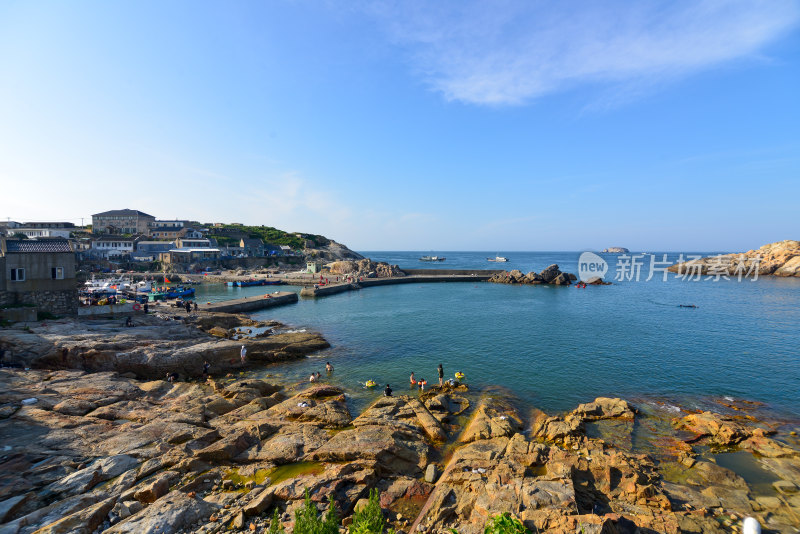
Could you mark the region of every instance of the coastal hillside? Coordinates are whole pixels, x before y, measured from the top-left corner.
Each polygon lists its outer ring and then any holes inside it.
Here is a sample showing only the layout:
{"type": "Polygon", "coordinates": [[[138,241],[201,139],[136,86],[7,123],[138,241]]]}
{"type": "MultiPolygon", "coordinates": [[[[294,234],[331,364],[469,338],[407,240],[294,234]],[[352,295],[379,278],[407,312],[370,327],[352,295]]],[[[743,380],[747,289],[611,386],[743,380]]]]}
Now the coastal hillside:
{"type": "Polygon", "coordinates": [[[800,241],[794,240],[785,240],[762,246],[758,249],[752,250],[742,253],[735,253],[717,256],[707,257],[676,264],[668,268],[671,272],[695,274],[724,274],[738,277],[740,273],[744,276],[762,275],[770,275],[786,277],[800,277],[800,241]]]}
{"type": "Polygon", "coordinates": [[[221,246],[238,244],[240,239],[245,238],[261,239],[264,243],[289,246],[293,251],[303,253],[307,258],[332,261],[345,260],[359,260],[364,258],[344,245],[321,235],[304,233],[288,232],[270,226],[249,226],[238,224],[219,224],[215,225],[207,224],[210,229],[208,237],[216,240],[221,246]]]}

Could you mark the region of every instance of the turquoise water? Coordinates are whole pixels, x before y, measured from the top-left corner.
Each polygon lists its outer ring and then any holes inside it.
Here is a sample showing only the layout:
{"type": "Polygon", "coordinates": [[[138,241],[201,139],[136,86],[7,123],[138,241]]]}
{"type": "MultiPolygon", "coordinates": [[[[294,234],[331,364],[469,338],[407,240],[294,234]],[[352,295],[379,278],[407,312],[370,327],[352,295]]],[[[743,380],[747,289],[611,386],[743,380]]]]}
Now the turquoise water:
{"type": "MultiPolygon", "coordinates": [[[[254,315],[321,332],[334,347],[309,359],[270,369],[292,381],[302,381],[312,370],[322,370],[327,359],[337,368],[331,381],[353,388],[356,399],[380,393],[359,391],[358,383],[370,379],[405,390],[411,370],[431,382],[437,381],[436,366],[442,362],[447,379],[457,371],[465,372],[470,386],[505,385],[527,403],[548,411],[566,410],[599,396],[693,400],[724,396],[762,401],[782,413],[800,416],[800,279],[762,277],[754,281],[686,281],[671,275],[665,283],[658,274],[648,283],[646,267],[640,282],[622,281],[613,285],[587,288],[468,283],[415,284],[375,287],[314,300],[303,299],[296,305],[270,310],[254,315]],[[681,308],[678,304],[694,304],[699,308],[681,308]]],[[[448,258],[444,263],[424,264],[417,259],[428,252],[365,252],[373,260],[400,264],[400,268],[518,268],[526,272],[558,263],[564,271],[577,272],[577,253],[503,253],[512,260],[502,265],[485,261],[496,252],[435,252],[448,258]]],[[[605,256],[612,264],[608,279],[613,279],[616,256],[605,256]]]]}

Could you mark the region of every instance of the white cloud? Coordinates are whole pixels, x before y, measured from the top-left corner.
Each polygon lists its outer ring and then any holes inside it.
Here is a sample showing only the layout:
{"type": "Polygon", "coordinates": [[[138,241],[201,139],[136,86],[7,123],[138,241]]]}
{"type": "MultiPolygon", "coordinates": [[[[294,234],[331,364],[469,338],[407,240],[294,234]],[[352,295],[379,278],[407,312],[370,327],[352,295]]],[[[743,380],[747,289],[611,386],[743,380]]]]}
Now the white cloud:
{"type": "Polygon", "coordinates": [[[492,105],[515,105],[584,83],[639,84],[678,78],[732,60],[756,56],[763,47],[795,26],[800,16],[798,0],[762,0],[748,1],[697,0],[636,2],[620,1],[549,2],[526,0],[488,1],[474,0],[445,4],[423,0],[405,0],[372,5],[370,11],[385,27],[394,42],[408,49],[413,67],[429,86],[449,100],[492,105]]]}

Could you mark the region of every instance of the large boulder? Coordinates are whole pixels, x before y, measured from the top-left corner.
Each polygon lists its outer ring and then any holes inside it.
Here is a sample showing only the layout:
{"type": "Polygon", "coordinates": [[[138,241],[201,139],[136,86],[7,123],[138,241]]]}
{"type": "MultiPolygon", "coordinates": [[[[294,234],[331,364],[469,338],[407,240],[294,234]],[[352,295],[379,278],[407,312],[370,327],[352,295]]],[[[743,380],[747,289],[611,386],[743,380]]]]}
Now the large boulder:
{"type": "Polygon", "coordinates": [[[552,264],[543,270],[539,273],[540,277],[547,283],[552,283],[561,273],[557,264],[552,264]]]}

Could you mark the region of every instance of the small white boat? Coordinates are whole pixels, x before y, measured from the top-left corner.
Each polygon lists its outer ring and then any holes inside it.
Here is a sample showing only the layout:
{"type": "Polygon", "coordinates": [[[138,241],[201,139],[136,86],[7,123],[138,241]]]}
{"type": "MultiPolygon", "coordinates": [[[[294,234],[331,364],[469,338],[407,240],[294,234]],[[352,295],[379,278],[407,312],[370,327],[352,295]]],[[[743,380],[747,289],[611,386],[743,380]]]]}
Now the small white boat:
{"type": "Polygon", "coordinates": [[[437,261],[445,261],[446,257],[430,256],[422,256],[419,261],[430,261],[428,262],[437,261]]]}
{"type": "Polygon", "coordinates": [[[497,256],[494,258],[487,258],[487,261],[494,262],[507,262],[509,261],[507,257],[497,256]]]}

